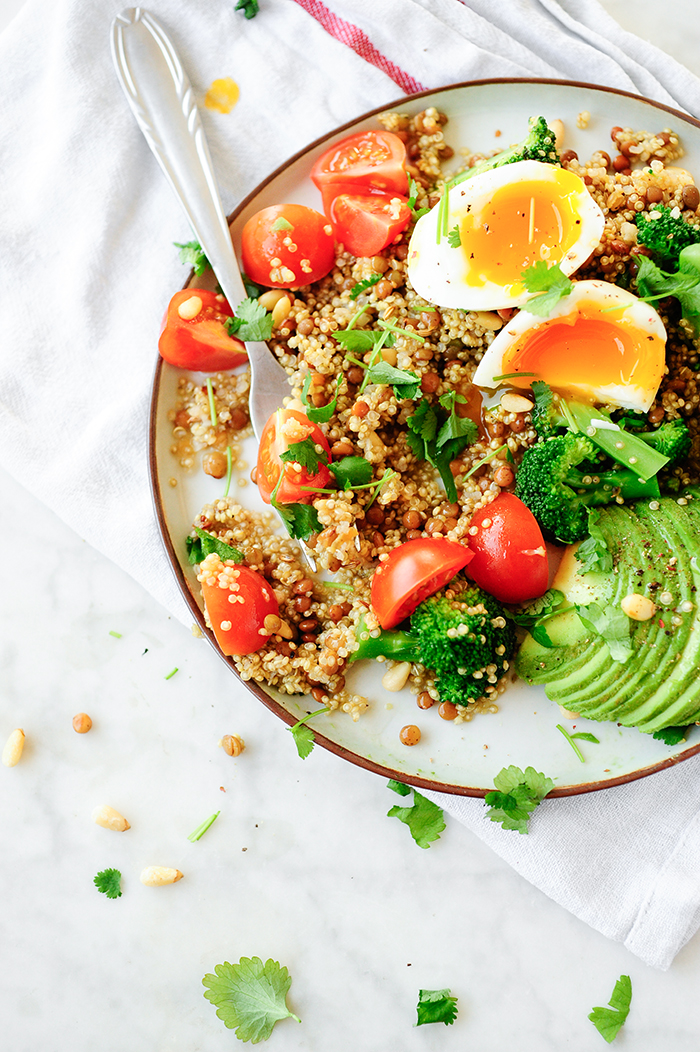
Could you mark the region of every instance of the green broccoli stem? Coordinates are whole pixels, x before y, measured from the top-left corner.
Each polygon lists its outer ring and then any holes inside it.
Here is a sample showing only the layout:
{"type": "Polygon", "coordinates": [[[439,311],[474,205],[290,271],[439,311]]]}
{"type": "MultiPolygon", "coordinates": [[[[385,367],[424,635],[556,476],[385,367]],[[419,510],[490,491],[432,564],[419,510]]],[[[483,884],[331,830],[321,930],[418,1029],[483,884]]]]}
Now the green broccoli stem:
{"type": "Polygon", "coordinates": [[[404,631],[389,631],[383,630],[378,637],[373,637],[361,623],[356,634],[359,644],[359,648],[349,656],[348,661],[351,662],[362,659],[375,659],[381,655],[398,661],[420,661],[418,641],[414,635],[404,631]],[[368,638],[362,638],[365,634],[368,638]]]}
{"type": "Polygon", "coordinates": [[[583,473],[571,470],[565,480],[566,484],[576,491],[586,506],[593,507],[611,503],[616,495],[625,500],[632,501],[642,499],[658,499],[661,494],[656,476],[647,481],[641,480],[636,472],[629,470],[583,473]]]}
{"type": "Polygon", "coordinates": [[[563,400],[559,404],[573,429],[588,436],[592,442],[613,459],[628,469],[632,468],[642,481],[646,482],[654,476],[669,462],[669,458],[659,452],[636,435],[619,428],[605,411],[589,404],[563,400]]]}

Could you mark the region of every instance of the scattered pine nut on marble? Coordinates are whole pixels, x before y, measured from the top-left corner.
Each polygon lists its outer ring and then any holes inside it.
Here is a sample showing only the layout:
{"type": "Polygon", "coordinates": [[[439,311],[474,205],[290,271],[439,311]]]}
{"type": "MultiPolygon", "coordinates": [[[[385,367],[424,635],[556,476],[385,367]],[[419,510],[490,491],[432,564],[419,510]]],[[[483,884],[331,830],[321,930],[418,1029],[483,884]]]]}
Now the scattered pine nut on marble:
{"type": "Polygon", "coordinates": [[[127,831],[130,827],[130,823],[117,811],[113,808],[107,805],[101,805],[93,809],[92,816],[94,822],[102,827],[116,831],[127,831]]]}
{"type": "Polygon", "coordinates": [[[183,873],[177,869],[157,866],[152,866],[143,870],[140,877],[141,883],[147,886],[161,886],[174,883],[182,879],[183,873]]]}
{"type": "Polygon", "coordinates": [[[10,735],[7,740],[3,749],[1,758],[3,764],[7,767],[13,767],[18,763],[22,755],[25,741],[25,734],[22,728],[16,728],[10,735]]]}

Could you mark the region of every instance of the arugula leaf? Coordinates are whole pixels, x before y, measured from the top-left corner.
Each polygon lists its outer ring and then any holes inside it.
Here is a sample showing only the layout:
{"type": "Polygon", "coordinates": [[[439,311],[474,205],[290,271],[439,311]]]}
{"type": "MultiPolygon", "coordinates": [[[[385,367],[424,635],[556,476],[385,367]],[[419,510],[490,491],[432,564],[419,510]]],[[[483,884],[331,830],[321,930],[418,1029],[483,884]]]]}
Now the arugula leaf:
{"type": "Polygon", "coordinates": [[[235,317],[228,319],[225,325],[230,336],[235,335],[244,342],[267,341],[272,335],[272,315],[254,298],[250,297],[240,302],[236,309],[235,317]]]}
{"type": "Polygon", "coordinates": [[[362,457],[350,455],[328,465],[330,470],[335,477],[339,487],[347,491],[358,486],[365,486],[370,483],[373,475],[372,465],[362,457]]]}
{"type": "Polygon", "coordinates": [[[194,538],[190,536],[186,536],[186,545],[188,556],[188,562],[193,565],[201,563],[207,555],[214,553],[218,554],[222,561],[231,560],[237,563],[242,563],[245,559],[244,553],[235,548],[226,544],[211,534],[195,526],[194,529],[198,536],[194,538]]]}
{"type": "Polygon", "coordinates": [[[576,606],[577,613],[585,627],[601,636],[607,645],[613,660],[623,664],[629,659],[633,652],[630,642],[630,621],[619,606],[608,606],[604,609],[594,602],[586,606],[576,606]]]}
{"type": "Polygon", "coordinates": [[[330,711],[327,706],[303,717],[292,726],[287,729],[293,736],[300,758],[304,759],[313,751],[315,744],[315,738],[312,730],[306,724],[308,720],[322,713],[330,711]]]}
{"type": "Polygon", "coordinates": [[[513,765],[500,771],[493,781],[497,791],[485,794],[485,803],[490,806],[486,817],[495,822],[499,822],[504,830],[515,830],[522,834],[528,834],[528,825],[531,814],[544,798],[554,787],[553,781],[529,765],[524,771],[513,765]]]}
{"type": "Polygon", "coordinates": [[[457,248],[461,247],[461,236],[459,226],[457,223],[448,233],[447,240],[450,247],[457,248]]]}
{"type": "Polygon", "coordinates": [[[218,817],[221,811],[218,811],[213,814],[196,828],[187,838],[190,842],[194,842],[198,841],[214,822],[218,817]]]}
{"type": "Polygon", "coordinates": [[[109,868],[97,873],[93,879],[98,891],[104,894],[111,899],[115,899],[121,897],[122,893],[120,885],[121,873],[118,869],[113,868],[109,868]]]}
{"type": "Polygon", "coordinates": [[[203,251],[201,246],[198,241],[194,240],[186,243],[174,243],[175,246],[180,249],[179,256],[180,263],[187,264],[193,267],[195,276],[199,276],[211,268],[211,264],[203,251]]]}
{"type": "Polygon", "coordinates": [[[328,465],[328,456],[323,448],[319,454],[316,445],[310,436],[301,441],[293,442],[288,445],[287,449],[280,453],[280,459],[285,463],[296,463],[313,475],[318,473],[320,467],[328,465]]]}
{"type": "Polygon", "coordinates": [[[578,732],[574,734],[570,734],[560,723],[555,726],[563,735],[569,743],[581,762],[584,763],[585,761],[583,754],[576,744],[574,739],[584,740],[596,744],[600,744],[599,740],[592,734],[588,732],[578,732]]]}
{"type": "Polygon", "coordinates": [[[429,1023],[443,1022],[446,1026],[454,1023],[457,1013],[457,997],[452,995],[449,988],[440,990],[420,990],[417,1008],[417,1026],[429,1023]]]}
{"type": "Polygon", "coordinates": [[[271,498],[271,504],[280,516],[290,536],[294,539],[306,540],[313,535],[322,531],[323,526],[313,505],[309,504],[288,503],[282,504],[271,498]]]}
{"type": "Polygon", "coordinates": [[[259,4],[258,0],[237,0],[234,10],[236,11],[241,10],[244,14],[246,19],[251,19],[259,13],[259,4]]]}
{"type": "Polygon", "coordinates": [[[360,294],[366,291],[378,283],[381,279],[382,275],[377,273],[356,283],[351,289],[349,295],[350,299],[356,300],[360,294]]]}
{"type": "Polygon", "coordinates": [[[238,1039],[255,1043],[269,1038],[276,1022],[289,1017],[301,1022],[288,1008],[285,1000],[292,981],[287,969],[269,958],[264,964],[259,957],[248,958],[242,957],[237,964],[225,963],[215,966],[214,973],[207,973],[201,982],[207,988],[203,996],[217,1008],[217,1015],[228,1028],[235,1030],[238,1039]]]}
{"type": "Polygon", "coordinates": [[[570,293],[573,287],[573,283],[561,270],[558,264],[548,265],[546,261],[542,260],[533,264],[522,272],[521,278],[527,291],[540,294],[527,301],[524,306],[524,310],[539,317],[547,317],[559,301],[570,293]]]}
{"type": "Polygon", "coordinates": [[[600,517],[598,510],[590,509],[588,517],[588,524],[589,536],[579,545],[574,556],[582,564],[578,571],[581,575],[591,572],[610,573],[613,568],[613,559],[606,542],[604,535],[597,525],[600,517]]]}
{"type": "Polygon", "coordinates": [[[670,296],[675,297],[680,303],[683,316],[692,321],[700,317],[700,251],[696,244],[681,250],[679,257],[679,270],[673,274],[662,270],[648,257],[644,255],[636,257],[639,266],[637,274],[637,290],[639,297],[647,302],[652,302],[670,296]]]}
{"type": "Polygon", "coordinates": [[[688,732],[694,724],[682,727],[681,726],[667,727],[653,733],[652,737],[657,740],[661,740],[666,744],[670,746],[675,746],[685,740],[688,732]]]}
{"type": "Polygon", "coordinates": [[[588,1016],[598,1031],[607,1043],[611,1043],[625,1022],[629,1013],[631,1003],[632,991],[630,976],[622,975],[616,982],[612,995],[608,1003],[610,1007],[595,1007],[588,1016]]]}
{"type": "Polygon", "coordinates": [[[419,847],[427,849],[432,842],[440,838],[440,834],[446,827],[442,809],[415,790],[392,779],[388,783],[388,787],[403,797],[413,791],[413,806],[407,807],[393,806],[387,813],[387,817],[395,817],[407,826],[412,837],[419,847]]]}

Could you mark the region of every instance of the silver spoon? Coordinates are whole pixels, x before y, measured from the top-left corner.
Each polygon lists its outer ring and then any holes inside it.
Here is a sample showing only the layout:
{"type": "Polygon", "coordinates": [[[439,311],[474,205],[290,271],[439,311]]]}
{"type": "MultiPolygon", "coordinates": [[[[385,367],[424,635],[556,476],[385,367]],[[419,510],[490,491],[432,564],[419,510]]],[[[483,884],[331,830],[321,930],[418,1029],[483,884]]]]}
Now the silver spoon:
{"type": "MultiPolygon", "coordinates": [[[[223,211],[208,148],[192,88],[178,55],[164,28],[148,11],[138,7],[124,9],[111,23],[111,45],[114,64],[131,109],[150,147],[174,191],[232,309],[247,296],[232,244],[228,224],[223,211]]],[[[266,421],[290,393],[287,375],[264,342],[246,343],[251,369],[250,417],[258,441],[266,421]]]]}

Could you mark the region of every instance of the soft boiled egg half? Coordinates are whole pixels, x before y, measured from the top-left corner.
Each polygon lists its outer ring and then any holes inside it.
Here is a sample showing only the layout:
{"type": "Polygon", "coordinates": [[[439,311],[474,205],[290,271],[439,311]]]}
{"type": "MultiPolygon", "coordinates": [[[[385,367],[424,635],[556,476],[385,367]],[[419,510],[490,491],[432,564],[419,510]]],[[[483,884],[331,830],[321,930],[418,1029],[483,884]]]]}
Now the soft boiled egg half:
{"type": "Polygon", "coordinates": [[[623,289],[602,280],[574,282],[571,293],[562,298],[546,319],[521,309],[500,331],[485,353],[472,380],[481,388],[495,388],[502,384],[518,388],[529,388],[535,379],[542,380],[559,392],[592,401],[644,412],[650,408],[664,372],[666,331],[655,309],[623,289]]]}
{"type": "Polygon", "coordinates": [[[415,292],[437,306],[476,310],[486,310],[522,306],[530,297],[522,282],[522,272],[539,261],[555,264],[568,276],[584,263],[601,239],[605,218],[580,177],[566,169],[536,161],[521,161],[490,170],[450,186],[444,199],[417,222],[409,246],[408,273],[415,292]]]}

